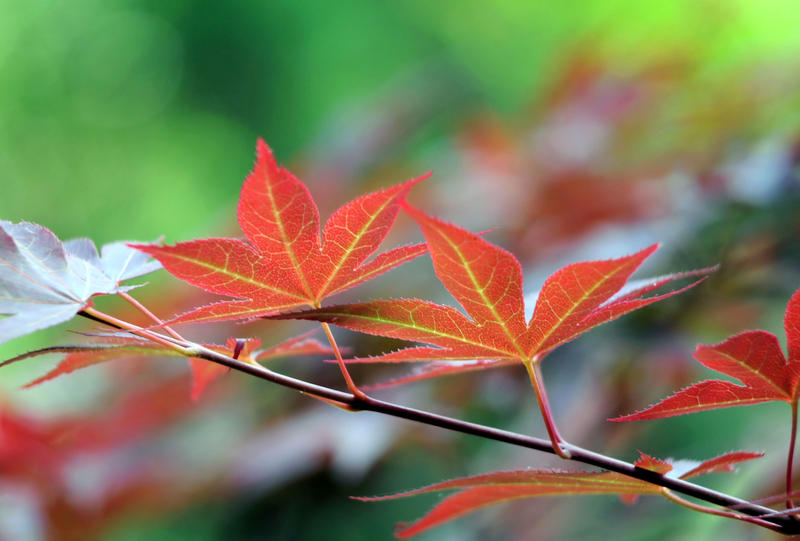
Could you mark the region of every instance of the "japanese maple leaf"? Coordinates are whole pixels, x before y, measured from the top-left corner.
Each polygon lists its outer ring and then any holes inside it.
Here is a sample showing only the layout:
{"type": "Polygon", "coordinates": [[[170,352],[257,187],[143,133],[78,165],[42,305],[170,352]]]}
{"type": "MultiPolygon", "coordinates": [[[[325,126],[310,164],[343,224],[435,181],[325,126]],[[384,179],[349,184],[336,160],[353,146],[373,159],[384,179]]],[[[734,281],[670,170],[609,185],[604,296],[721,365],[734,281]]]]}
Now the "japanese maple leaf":
{"type": "Polygon", "coordinates": [[[715,345],[699,345],[694,354],[695,358],[705,366],[739,380],[742,384],[719,380],[707,380],[696,383],[641,411],[612,419],[612,421],[626,421],[662,418],[713,409],[775,401],[786,401],[794,410],[798,406],[798,383],[800,379],[800,290],[797,290],[788,302],[784,323],[788,341],[788,360],[784,355],[775,334],[760,330],[745,331],[715,345]]]}
{"type": "Polygon", "coordinates": [[[612,421],[630,421],[662,418],[720,408],[755,404],[772,401],[782,401],[789,404],[792,414],[789,448],[786,471],[786,494],[788,507],[793,507],[792,494],[793,461],[796,438],[800,373],[800,288],[789,299],[784,320],[784,324],[788,345],[788,359],[783,353],[775,335],[762,330],[745,331],[715,345],[699,345],[694,354],[695,358],[705,366],[739,380],[741,384],[719,380],[706,380],[694,384],[641,411],[612,419],[612,421]]]}
{"type": "MultiPolygon", "coordinates": [[[[548,496],[594,494],[617,494],[630,504],[640,495],[662,495],[673,500],[678,500],[677,496],[660,486],[613,472],[571,472],[556,470],[519,470],[495,472],[447,481],[421,488],[386,496],[353,498],[362,501],[380,501],[401,498],[425,493],[452,490],[458,491],[443,499],[424,516],[411,524],[399,523],[395,531],[396,538],[408,538],[483,507],[513,500],[548,496]]],[[[644,454],[634,463],[637,467],[651,470],[669,477],[687,479],[714,472],[732,472],[736,463],[761,457],[762,453],[731,452],[701,463],[687,460],[674,461],[657,459],[644,454]]]]}
{"type": "Polygon", "coordinates": [[[0,343],[25,334],[67,321],[84,308],[90,305],[92,296],[112,294],[131,288],[120,288],[120,282],[160,269],[159,263],[119,242],[103,246],[100,255],[91,240],[83,238],[70,240],[63,243],[48,229],[38,224],[23,222],[17,224],[0,220],[0,317],[0,339],[0,343]]]}
{"type": "Polygon", "coordinates": [[[424,253],[425,245],[409,245],[384,252],[367,261],[378,248],[396,219],[400,204],[411,187],[428,176],[423,176],[389,188],[362,196],[338,209],[329,219],[320,235],[318,210],[307,188],[285,168],[279,167],[269,147],[259,138],[255,168],[244,182],[238,208],[238,221],[247,239],[213,238],[182,242],[172,246],[133,245],[138,249],[158,259],[170,273],[182,280],[208,291],[237,298],[202,307],[179,316],[169,323],[203,322],[252,318],[301,306],[319,307],[323,299],[373,278],[424,253]]]}
{"type": "MultiPolygon", "coordinates": [[[[525,322],[521,266],[513,255],[470,232],[426,215],[406,204],[406,209],[419,224],[425,237],[437,276],[470,317],[451,307],[416,299],[381,300],[293,313],[276,317],[308,319],[330,323],[357,331],[429,344],[390,353],[367,361],[380,362],[459,361],[468,370],[476,369],[475,360],[483,361],[481,369],[492,363],[522,363],[527,369],[535,389],[554,447],[559,438],[552,422],[538,371],[538,364],[548,352],[594,327],[683,290],[650,297],[643,295],[685,274],[667,276],[630,291],[621,292],[629,277],[658,246],[653,245],[635,254],[617,259],[576,263],[563,268],[547,279],[538,297],[531,321],[525,322]]],[[[707,274],[708,269],[688,274],[707,274]]]]}

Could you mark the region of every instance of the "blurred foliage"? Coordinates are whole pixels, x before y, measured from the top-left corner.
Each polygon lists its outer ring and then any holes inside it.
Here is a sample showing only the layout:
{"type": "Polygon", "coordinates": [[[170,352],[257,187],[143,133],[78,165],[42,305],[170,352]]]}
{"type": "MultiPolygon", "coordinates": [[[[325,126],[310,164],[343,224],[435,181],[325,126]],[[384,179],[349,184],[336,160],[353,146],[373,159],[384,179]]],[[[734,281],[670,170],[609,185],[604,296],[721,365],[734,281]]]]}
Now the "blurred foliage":
{"type": "MultiPolygon", "coordinates": [[[[718,0],[659,2],[589,0],[563,5],[527,1],[289,2],[0,0],[0,218],[41,222],[63,238],[184,240],[201,235],[236,234],[234,207],[259,134],[308,183],[324,215],[353,195],[434,169],[435,177],[414,191],[414,202],[470,228],[495,229],[490,238],[513,250],[526,264],[526,291],[535,291],[547,274],[565,262],[630,252],[653,240],[665,241],[665,257],[646,271],[651,274],[722,263],[721,271],[699,289],[593,332],[556,354],[545,370],[559,423],[569,439],[630,460],[638,447],[657,456],[704,458],[735,448],[770,451],[762,465],[744,467],[738,477],[710,482],[745,496],[779,491],[788,416],[768,405],[640,424],[607,426],[604,418],[635,409],[706,374],[690,359],[693,346],[750,327],[779,332],[785,302],[800,283],[797,165],[800,158],[800,11],[792,0],[718,0]]],[[[550,458],[384,419],[328,413],[299,396],[233,375],[196,406],[170,383],[183,365],[126,361],[60,379],[24,393],[12,389],[43,371],[40,363],[13,367],[3,379],[3,468],[0,527],[16,539],[389,539],[392,521],[418,517],[431,499],[368,505],[346,500],[346,495],[386,493],[485,470],[555,464],[550,458]],[[172,398],[169,409],[125,407],[161,385],[172,398]],[[50,469],[15,458],[34,441],[50,469]],[[139,432],[113,431],[114,424],[146,427],[139,432]],[[96,430],[73,447],[64,434],[86,434],[96,430]]],[[[610,534],[628,540],[705,538],[769,539],[772,535],[646,500],[631,508],[607,498],[522,502],[479,513],[429,533],[427,539],[605,539],[610,534]]],[[[409,386],[387,396],[513,430],[542,433],[533,398],[518,370],[505,370],[409,386]]],[[[425,263],[415,263],[353,297],[400,295],[446,299],[425,263]]],[[[139,294],[158,313],[171,314],[200,301],[193,294],[164,276],[139,294]]],[[[196,331],[203,340],[224,340],[226,333],[258,333],[269,346],[297,329],[253,326],[196,331]]],[[[275,365],[281,370],[338,386],[337,372],[313,359],[275,365]]],[[[0,347],[3,358],[30,347],[75,340],[49,331],[0,347]]],[[[395,344],[340,334],[361,356],[395,344]]],[[[389,380],[396,372],[362,370],[357,375],[363,381],[389,380]]],[[[400,223],[399,240],[415,234],[400,223]]]]}

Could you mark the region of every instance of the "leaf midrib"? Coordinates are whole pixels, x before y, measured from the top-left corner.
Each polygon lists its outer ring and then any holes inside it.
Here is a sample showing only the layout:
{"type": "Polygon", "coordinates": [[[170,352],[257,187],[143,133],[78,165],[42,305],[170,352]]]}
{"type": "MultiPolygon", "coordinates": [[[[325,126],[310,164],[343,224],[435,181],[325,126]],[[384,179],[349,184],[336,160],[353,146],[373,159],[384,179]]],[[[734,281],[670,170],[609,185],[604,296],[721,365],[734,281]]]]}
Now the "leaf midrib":
{"type": "Polygon", "coordinates": [[[292,264],[306,291],[307,297],[306,302],[316,307],[318,303],[314,300],[315,296],[311,287],[303,271],[300,267],[293,248],[293,243],[290,243],[284,228],[282,218],[278,210],[277,203],[274,196],[272,184],[266,179],[267,194],[270,201],[270,209],[273,213],[273,217],[280,233],[284,246],[292,264]]]}
{"type": "Polygon", "coordinates": [[[419,489],[411,492],[407,495],[416,495],[422,493],[438,492],[448,490],[464,490],[484,487],[501,486],[515,486],[535,488],[544,488],[548,487],[559,488],[574,488],[581,483],[594,484],[601,489],[608,487],[641,488],[647,488],[647,484],[641,481],[634,481],[608,476],[614,472],[575,472],[574,476],[571,472],[567,472],[562,476],[557,472],[537,474],[544,476],[562,477],[557,480],[544,479],[538,480],[520,480],[496,481],[457,486],[448,486],[432,489],[419,489]]]}
{"type": "Polygon", "coordinates": [[[394,320],[384,319],[380,317],[344,312],[336,312],[328,310],[323,310],[316,313],[322,313],[337,317],[348,317],[386,324],[423,331],[428,333],[457,341],[465,344],[474,346],[504,354],[504,357],[508,357],[510,352],[479,342],[464,339],[464,337],[449,334],[423,327],[394,320]]]}
{"type": "Polygon", "coordinates": [[[494,317],[496,322],[500,324],[509,339],[517,351],[519,355],[520,360],[526,361],[528,356],[508,327],[507,322],[501,318],[494,305],[485,294],[485,288],[479,285],[475,276],[468,262],[459,248],[448,236],[440,232],[439,233],[457,254],[463,265],[471,282],[472,282],[474,289],[479,295],[483,301],[485,306],[488,307],[494,317]]]}

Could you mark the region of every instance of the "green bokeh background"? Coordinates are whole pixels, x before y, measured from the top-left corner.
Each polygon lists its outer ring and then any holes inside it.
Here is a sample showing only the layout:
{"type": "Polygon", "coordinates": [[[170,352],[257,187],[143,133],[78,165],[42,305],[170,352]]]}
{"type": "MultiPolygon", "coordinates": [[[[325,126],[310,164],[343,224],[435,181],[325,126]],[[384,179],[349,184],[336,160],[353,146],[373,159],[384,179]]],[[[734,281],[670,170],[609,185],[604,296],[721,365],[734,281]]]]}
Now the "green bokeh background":
{"type": "MultiPolygon", "coordinates": [[[[661,120],[645,138],[631,144],[634,162],[673,148],[702,151],[723,137],[746,145],[766,137],[791,142],[800,132],[800,11],[795,1],[632,1],[590,0],[566,3],[515,1],[292,2],[288,1],[0,1],[0,218],[41,222],[63,238],[88,236],[100,243],[121,239],[154,239],[163,235],[170,241],[235,232],[233,218],[239,187],[251,164],[256,136],[265,137],[281,161],[301,170],[324,213],[360,191],[386,167],[400,179],[431,169],[448,171],[454,136],[476,115],[492,115],[513,127],[535,122],[552,85],[576,50],[588,50],[605,60],[612,74],[621,77],[668,58],[680,58],[684,74],[655,118],[661,120]],[[732,112],[745,120],[731,122],[725,133],[680,128],[672,121],[687,111],[704,110],[741,89],[777,90],[755,110],[732,112]],[[371,153],[368,141],[352,144],[381,121],[394,130],[389,144],[371,153]],[[352,186],[341,182],[333,158],[355,147],[352,186]]],[[[341,487],[323,474],[258,501],[198,502],[172,516],[122,521],[107,539],[388,539],[392,521],[419,515],[432,500],[370,507],[344,499],[351,493],[391,491],[477,471],[447,470],[447,456],[433,460],[408,446],[362,487],[341,487]]],[[[563,528],[551,525],[522,539],[599,539],[602,532],[629,540],[718,538],[767,539],[764,534],[737,526],[717,531],[718,523],[655,505],[625,522],[607,523],[607,513],[621,513],[614,502],[598,502],[579,508],[585,519],[574,522],[562,511],[563,528]]],[[[488,514],[431,532],[429,539],[501,539],[488,514]]],[[[696,454],[722,451],[691,442],[693,429],[700,440],[712,429],[687,419],[669,425],[696,454]]],[[[58,330],[1,346],[4,356],[58,339],[58,330]]],[[[765,303],[764,318],[778,332],[786,288],[765,303]]],[[[494,447],[467,441],[461,450],[470,457],[485,457],[494,447]]],[[[721,433],[740,420],[727,412],[709,421],[721,433]]],[[[458,209],[466,225],[480,224],[480,208],[458,209]]],[[[43,392],[34,399],[19,398],[9,389],[9,398],[34,408],[48,400],[43,392]]],[[[671,446],[651,433],[656,445],[671,446]]],[[[480,405],[471,415],[481,418],[480,405]]],[[[503,465],[484,460],[493,469],[503,465]]]]}
{"type": "MultiPolygon", "coordinates": [[[[510,119],[525,113],[561,68],[561,63],[577,44],[587,43],[613,58],[613,66],[622,74],[671,49],[688,54],[693,67],[679,90],[683,100],[703,103],[725,92],[725,81],[760,66],[793,65],[800,47],[800,34],[794,31],[800,15],[793,1],[667,2],[583,1],[558,8],[546,2],[334,2],[78,2],[4,2],[0,28],[0,134],[1,214],[8,220],[26,219],[45,223],[61,236],[90,235],[100,243],[121,238],[174,238],[213,231],[236,199],[238,187],[251,162],[255,136],[263,136],[288,163],[313,146],[335,146],[337,135],[327,130],[335,121],[356,125],[368,121],[357,113],[376,113],[364,107],[393,91],[410,103],[428,97],[422,81],[441,89],[427,113],[432,125],[393,150],[404,158],[422,154],[459,126],[470,111],[490,110],[510,119]]],[[[760,118],[771,129],[790,130],[798,124],[797,96],[789,103],[770,103],[760,118]]]]}

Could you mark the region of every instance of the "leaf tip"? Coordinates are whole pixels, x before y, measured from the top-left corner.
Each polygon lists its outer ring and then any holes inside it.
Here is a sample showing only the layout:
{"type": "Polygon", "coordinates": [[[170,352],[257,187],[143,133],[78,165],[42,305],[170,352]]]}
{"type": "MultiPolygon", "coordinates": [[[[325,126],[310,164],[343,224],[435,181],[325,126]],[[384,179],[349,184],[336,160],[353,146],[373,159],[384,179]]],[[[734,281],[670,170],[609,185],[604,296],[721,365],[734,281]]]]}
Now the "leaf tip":
{"type": "Polygon", "coordinates": [[[267,154],[272,155],[272,150],[263,138],[259,136],[256,142],[256,150],[259,156],[264,155],[262,154],[267,154]]]}
{"type": "Polygon", "coordinates": [[[277,168],[277,163],[272,149],[265,141],[262,137],[258,137],[256,144],[256,167],[260,166],[266,166],[270,170],[277,168]]]}
{"type": "Polygon", "coordinates": [[[410,180],[409,182],[412,186],[418,183],[428,179],[432,176],[433,172],[434,171],[430,170],[415,178],[410,180]]]}
{"type": "Polygon", "coordinates": [[[659,249],[661,248],[661,242],[655,242],[645,248],[639,252],[643,260],[645,260],[659,249]]]}
{"type": "Polygon", "coordinates": [[[162,238],[157,241],[158,242],[152,243],[126,242],[125,245],[130,248],[145,253],[149,255],[153,255],[152,252],[159,248],[161,248],[165,246],[162,238]]]}
{"type": "Polygon", "coordinates": [[[405,522],[400,522],[396,524],[393,534],[398,539],[407,539],[413,536],[416,532],[411,531],[414,524],[410,524],[405,522]]]}
{"type": "Polygon", "coordinates": [[[432,171],[429,171],[419,176],[414,178],[407,181],[400,185],[402,189],[400,196],[398,200],[401,207],[405,208],[407,204],[405,197],[412,188],[421,182],[428,179],[432,176],[432,171]]]}
{"type": "Polygon", "coordinates": [[[607,418],[607,421],[614,422],[623,422],[645,420],[649,420],[661,417],[650,417],[647,413],[656,406],[659,404],[652,404],[649,406],[640,410],[637,410],[631,413],[626,414],[611,418],[607,418]]]}
{"type": "Polygon", "coordinates": [[[20,390],[27,390],[37,386],[43,383],[49,379],[45,376],[42,376],[31,381],[19,387],[20,390]]]}

